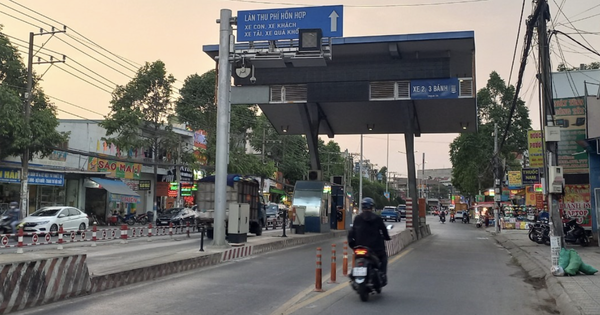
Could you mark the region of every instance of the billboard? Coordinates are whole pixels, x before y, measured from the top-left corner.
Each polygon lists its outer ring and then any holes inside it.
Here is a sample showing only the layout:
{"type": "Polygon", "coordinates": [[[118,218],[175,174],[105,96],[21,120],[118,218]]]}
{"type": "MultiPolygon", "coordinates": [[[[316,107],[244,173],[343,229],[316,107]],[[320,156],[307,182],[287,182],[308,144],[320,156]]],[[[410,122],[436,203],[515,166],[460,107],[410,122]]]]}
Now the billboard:
{"type": "MultiPolygon", "coordinates": [[[[596,123],[589,123],[590,122],[596,122],[600,121],[600,98],[598,95],[586,96],[586,121],[589,122],[586,124],[587,132],[587,138],[589,139],[600,138],[600,124],[596,123]]],[[[600,96],[600,92],[598,90],[599,94],[600,96]]]]}
{"type": "Polygon", "coordinates": [[[565,193],[560,202],[560,210],[562,215],[566,215],[568,217],[576,217],[578,223],[584,227],[590,228],[592,227],[591,208],[591,201],[590,184],[577,184],[571,185],[567,184],[565,187],[565,193]]]}
{"type": "Polygon", "coordinates": [[[543,145],[542,132],[539,130],[529,130],[527,135],[528,139],[529,166],[532,168],[540,168],[544,167],[543,145]]]}
{"type": "Polygon", "coordinates": [[[577,98],[554,99],[555,114],[555,121],[556,125],[561,127],[560,132],[561,139],[558,143],[558,165],[563,167],[564,174],[584,174],[588,173],[588,156],[583,146],[579,145],[578,142],[585,141],[586,135],[585,125],[586,115],[585,106],[583,97],[575,97],[577,98]]]}

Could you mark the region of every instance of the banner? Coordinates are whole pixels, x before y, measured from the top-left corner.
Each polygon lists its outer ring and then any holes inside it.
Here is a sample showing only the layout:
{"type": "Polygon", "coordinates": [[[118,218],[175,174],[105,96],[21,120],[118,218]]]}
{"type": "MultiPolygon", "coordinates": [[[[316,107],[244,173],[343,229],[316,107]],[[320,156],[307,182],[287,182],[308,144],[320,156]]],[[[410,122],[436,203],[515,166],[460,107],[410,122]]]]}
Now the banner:
{"type": "MultiPolygon", "coordinates": [[[[63,173],[54,173],[38,171],[32,171],[32,170],[28,172],[28,183],[31,185],[58,186],[64,186],[65,180],[63,173]]],[[[20,170],[16,169],[12,169],[0,168],[0,183],[4,182],[7,183],[21,183],[21,175],[20,170]]]]}
{"type": "Polygon", "coordinates": [[[544,167],[543,154],[543,149],[542,132],[539,130],[529,130],[527,135],[528,137],[529,166],[532,168],[540,168],[544,167]]]}
{"type": "Polygon", "coordinates": [[[578,142],[585,142],[586,134],[585,125],[585,106],[583,97],[578,98],[558,99],[553,100],[556,113],[556,125],[560,126],[560,135],[561,139],[558,143],[558,165],[563,167],[564,174],[585,174],[589,172],[588,161],[588,155],[585,151],[585,146],[579,145],[578,142]]]}
{"type": "Polygon", "coordinates": [[[591,211],[591,201],[590,186],[589,184],[571,185],[567,184],[565,187],[565,193],[559,204],[561,213],[569,217],[576,217],[579,224],[585,227],[592,228],[591,211]]]}
{"type": "Polygon", "coordinates": [[[508,183],[509,189],[517,189],[521,188],[523,184],[522,181],[522,175],[521,171],[508,171],[508,183]]]}
{"type": "Polygon", "coordinates": [[[88,171],[105,172],[110,172],[110,176],[114,178],[136,179],[140,179],[141,168],[141,164],[126,162],[119,161],[115,161],[92,157],[88,157],[88,171]]]}

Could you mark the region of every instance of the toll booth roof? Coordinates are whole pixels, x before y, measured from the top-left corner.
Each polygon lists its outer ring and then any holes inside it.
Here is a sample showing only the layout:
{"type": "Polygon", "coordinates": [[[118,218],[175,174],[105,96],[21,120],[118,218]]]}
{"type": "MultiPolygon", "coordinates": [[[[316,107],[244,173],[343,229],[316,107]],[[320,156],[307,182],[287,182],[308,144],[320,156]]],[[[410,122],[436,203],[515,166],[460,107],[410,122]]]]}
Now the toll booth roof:
{"type": "MultiPolygon", "coordinates": [[[[475,72],[475,40],[473,31],[333,38],[323,40],[322,52],[298,52],[298,40],[285,40],[270,42],[236,43],[232,73],[234,85],[232,89],[232,104],[258,104],[275,129],[281,134],[306,134],[307,128],[317,129],[319,134],[326,134],[332,137],[336,134],[373,134],[406,133],[408,122],[412,123],[415,133],[449,133],[472,132],[477,131],[477,118],[475,72]]],[[[215,60],[218,55],[218,45],[204,45],[203,51],[215,60]]]]}

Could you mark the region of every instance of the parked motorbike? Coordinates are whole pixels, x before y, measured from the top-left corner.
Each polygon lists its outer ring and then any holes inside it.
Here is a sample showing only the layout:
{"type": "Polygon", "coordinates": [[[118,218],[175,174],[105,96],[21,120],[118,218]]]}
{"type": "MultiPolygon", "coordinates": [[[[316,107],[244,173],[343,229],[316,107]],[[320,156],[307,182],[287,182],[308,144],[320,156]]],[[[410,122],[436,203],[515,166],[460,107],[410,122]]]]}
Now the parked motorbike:
{"type": "Polygon", "coordinates": [[[528,235],[530,240],[534,242],[538,242],[539,237],[542,230],[542,226],[548,224],[548,220],[544,220],[540,221],[536,221],[535,223],[529,225],[529,231],[528,235]]]}
{"type": "Polygon", "coordinates": [[[8,215],[4,215],[0,216],[0,234],[13,234],[11,225],[9,224],[11,223],[10,218],[8,215]]]}
{"type": "Polygon", "coordinates": [[[582,226],[578,224],[576,218],[569,218],[568,221],[563,223],[563,227],[564,235],[565,242],[575,244],[579,244],[584,247],[588,246],[590,242],[585,230],[582,226]]]}
{"type": "Polygon", "coordinates": [[[135,221],[136,223],[140,223],[142,225],[147,225],[149,221],[148,215],[147,213],[143,213],[141,214],[140,214],[135,217],[135,221]]]}
{"type": "Polygon", "coordinates": [[[367,247],[363,246],[357,246],[353,248],[355,256],[355,266],[349,276],[351,280],[352,288],[359,294],[361,301],[365,302],[368,301],[369,295],[373,293],[381,293],[382,285],[382,278],[379,269],[380,260],[374,255],[371,254],[371,250],[367,247]]]}
{"type": "Polygon", "coordinates": [[[135,224],[136,222],[135,216],[132,214],[128,214],[124,216],[121,216],[121,215],[117,213],[113,213],[113,214],[110,218],[109,216],[109,220],[108,224],[111,225],[127,224],[131,226],[135,224]]]}

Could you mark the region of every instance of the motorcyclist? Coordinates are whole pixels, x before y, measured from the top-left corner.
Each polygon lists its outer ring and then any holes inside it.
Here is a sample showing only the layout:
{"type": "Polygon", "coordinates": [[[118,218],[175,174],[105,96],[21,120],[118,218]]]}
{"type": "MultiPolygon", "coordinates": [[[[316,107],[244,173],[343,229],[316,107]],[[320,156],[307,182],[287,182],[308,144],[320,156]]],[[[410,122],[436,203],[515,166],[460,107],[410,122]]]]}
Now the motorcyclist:
{"type": "Polygon", "coordinates": [[[381,274],[382,282],[382,286],[387,285],[387,262],[388,262],[385,244],[385,240],[391,240],[384,222],[382,218],[373,212],[375,204],[374,199],[367,197],[361,201],[362,212],[354,218],[352,227],[348,234],[348,242],[351,248],[353,248],[360,245],[368,247],[372,252],[380,261],[380,265],[379,269],[381,274]]]}
{"type": "Polygon", "coordinates": [[[13,201],[9,205],[9,209],[8,214],[10,218],[10,225],[12,230],[12,234],[17,232],[16,227],[19,221],[20,211],[18,207],[18,203],[13,201]]]}
{"type": "Polygon", "coordinates": [[[444,223],[445,221],[446,214],[445,211],[441,210],[443,211],[440,211],[439,217],[441,222],[444,223]]]}

